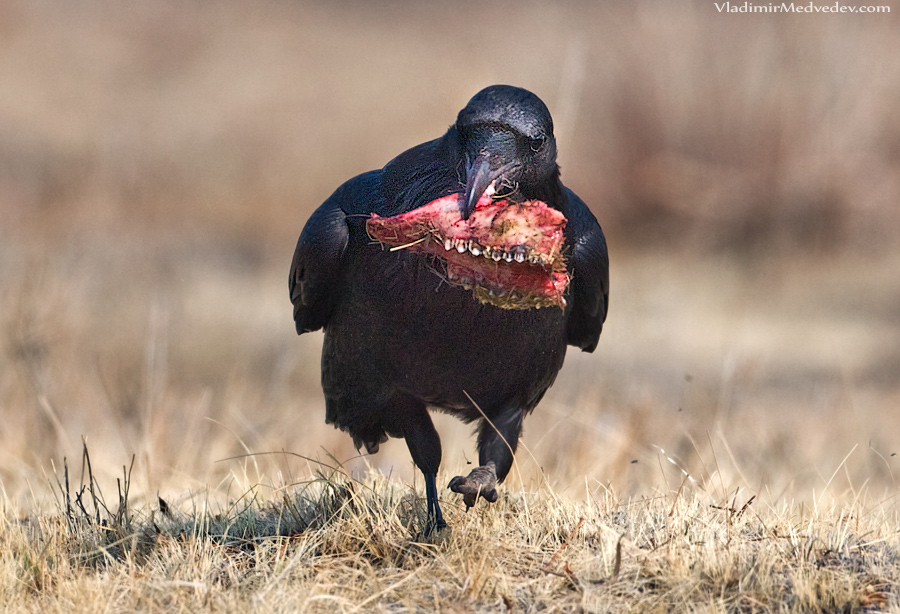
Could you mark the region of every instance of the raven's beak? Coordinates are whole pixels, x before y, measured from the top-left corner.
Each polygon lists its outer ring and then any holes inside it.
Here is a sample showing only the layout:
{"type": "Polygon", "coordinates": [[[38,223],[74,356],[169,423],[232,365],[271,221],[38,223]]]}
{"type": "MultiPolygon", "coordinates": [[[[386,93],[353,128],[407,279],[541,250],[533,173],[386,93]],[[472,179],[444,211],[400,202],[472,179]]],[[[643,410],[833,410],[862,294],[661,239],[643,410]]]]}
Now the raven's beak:
{"type": "Polygon", "coordinates": [[[471,161],[467,160],[466,169],[466,188],[460,200],[460,213],[463,220],[467,220],[474,210],[477,203],[488,187],[500,173],[497,171],[491,172],[489,157],[485,154],[480,154],[471,161]]]}

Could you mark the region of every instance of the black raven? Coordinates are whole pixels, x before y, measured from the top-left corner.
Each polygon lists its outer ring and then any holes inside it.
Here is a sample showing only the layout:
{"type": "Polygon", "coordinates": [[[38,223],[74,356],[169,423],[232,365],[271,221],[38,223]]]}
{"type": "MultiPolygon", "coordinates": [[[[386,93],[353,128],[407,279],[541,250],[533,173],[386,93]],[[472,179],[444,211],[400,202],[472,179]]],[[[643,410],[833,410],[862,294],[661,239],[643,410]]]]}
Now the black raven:
{"type": "Polygon", "coordinates": [[[560,182],[552,120],[546,105],[533,93],[517,87],[496,84],[474,95],[444,136],[405,151],[379,170],[364,173],[345,182],[311,215],[299,238],[290,271],[289,286],[297,334],[324,328],[322,382],[326,403],[326,421],[350,433],[356,445],[373,454],[389,436],[405,438],[413,460],[425,475],[428,517],[425,532],[446,527],[438,502],[436,476],[441,460],[441,443],[427,409],[434,408],[478,424],[479,466],[466,477],[453,477],[449,486],[471,507],[479,495],[492,502],[497,498],[495,486],[509,473],[525,416],[537,405],[563,365],[567,344],[591,353],[596,348],[608,307],[608,253],[603,231],[585,203],[560,182]]]}

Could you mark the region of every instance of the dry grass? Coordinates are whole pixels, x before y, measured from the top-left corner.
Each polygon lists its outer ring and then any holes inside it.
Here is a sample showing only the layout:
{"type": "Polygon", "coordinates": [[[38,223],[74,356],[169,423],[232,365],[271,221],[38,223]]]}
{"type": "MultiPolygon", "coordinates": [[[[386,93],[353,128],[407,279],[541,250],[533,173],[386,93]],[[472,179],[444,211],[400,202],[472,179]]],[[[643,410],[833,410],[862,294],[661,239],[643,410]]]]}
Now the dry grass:
{"type": "MultiPolygon", "coordinates": [[[[8,611],[900,611],[897,571],[900,371],[900,125],[894,104],[900,97],[900,6],[887,16],[720,15],[711,3],[461,3],[453,5],[163,2],[125,9],[98,2],[12,2],[0,4],[0,600],[8,611]],[[285,280],[293,245],[306,216],[346,177],[381,165],[405,147],[439,135],[474,91],[494,81],[521,84],[541,94],[554,113],[565,181],[593,206],[611,241],[613,293],[610,318],[596,355],[570,355],[556,385],[528,421],[516,465],[498,503],[466,513],[448,490],[440,493],[453,531],[441,541],[421,540],[421,481],[402,442],[392,441],[375,457],[359,457],[347,436],[325,425],[318,369],[319,335],[294,336],[285,280]],[[84,438],[92,460],[90,475],[81,473],[84,438]]],[[[445,445],[441,482],[467,470],[475,451],[468,429],[448,416],[435,417],[445,445]]]]}
{"type": "Polygon", "coordinates": [[[416,533],[425,513],[421,495],[378,473],[354,480],[336,467],[324,467],[317,478],[262,496],[257,486],[226,506],[212,509],[202,494],[174,509],[165,502],[138,517],[105,511],[97,523],[86,487],[80,490],[88,508],[73,506],[69,513],[17,520],[5,514],[0,539],[0,596],[9,609],[51,611],[216,611],[313,612],[403,611],[485,612],[576,611],[604,612],[737,611],[745,612],[892,611],[900,607],[896,586],[900,581],[898,517],[885,501],[870,501],[864,491],[840,504],[805,506],[737,492],[714,494],[717,485],[685,481],[678,490],[623,500],[608,488],[589,487],[585,501],[576,503],[545,485],[527,492],[510,492],[494,505],[465,513],[460,504],[445,505],[453,529],[429,540],[416,533]]]}

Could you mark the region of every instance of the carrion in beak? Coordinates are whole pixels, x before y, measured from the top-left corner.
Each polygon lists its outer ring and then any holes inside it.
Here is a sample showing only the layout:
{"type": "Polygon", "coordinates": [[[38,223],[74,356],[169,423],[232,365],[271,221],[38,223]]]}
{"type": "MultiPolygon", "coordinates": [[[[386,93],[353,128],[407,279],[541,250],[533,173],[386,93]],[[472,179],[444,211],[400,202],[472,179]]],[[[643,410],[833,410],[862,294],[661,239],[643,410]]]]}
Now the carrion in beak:
{"type": "Polygon", "coordinates": [[[564,295],[570,281],[563,252],[564,232],[567,221],[562,213],[540,201],[513,203],[501,199],[494,201],[485,193],[473,208],[469,219],[463,219],[458,204],[464,195],[452,194],[405,213],[389,217],[372,214],[366,225],[369,236],[394,251],[404,249],[426,252],[446,262],[446,280],[471,290],[479,301],[507,309],[525,309],[541,307],[566,307],[564,295]]]}

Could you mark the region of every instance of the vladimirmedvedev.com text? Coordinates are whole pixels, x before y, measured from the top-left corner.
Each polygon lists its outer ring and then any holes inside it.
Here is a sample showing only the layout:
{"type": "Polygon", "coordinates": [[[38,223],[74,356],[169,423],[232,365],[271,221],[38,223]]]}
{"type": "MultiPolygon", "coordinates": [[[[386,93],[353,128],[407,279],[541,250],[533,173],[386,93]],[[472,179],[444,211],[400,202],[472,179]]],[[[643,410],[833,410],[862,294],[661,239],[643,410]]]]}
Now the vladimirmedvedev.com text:
{"type": "Polygon", "coordinates": [[[844,5],[839,3],[820,5],[811,2],[803,4],[799,3],[778,3],[756,4],[748,2],[738,3],[724,2],[714,4],[718,12],[742,13],[757,12],[794,12],[817,13],[888,13],[892,10],[890,6],[844,5]]]}

